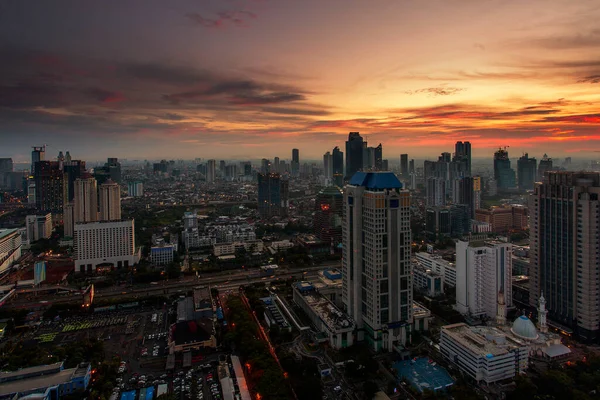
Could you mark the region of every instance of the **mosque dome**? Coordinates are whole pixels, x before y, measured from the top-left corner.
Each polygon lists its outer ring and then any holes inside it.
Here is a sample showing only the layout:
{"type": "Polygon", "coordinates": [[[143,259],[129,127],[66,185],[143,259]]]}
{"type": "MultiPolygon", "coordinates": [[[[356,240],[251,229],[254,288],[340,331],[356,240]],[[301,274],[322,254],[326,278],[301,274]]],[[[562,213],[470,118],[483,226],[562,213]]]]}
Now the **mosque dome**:
{"type": "Polygon", "coordinates": [[[521,338],[528,340],[534,340],[538,338],[538,334],[536,329],[532,321],[525,315],[522,315],[515,320],[511,329],[512,333],[521,338]]]}

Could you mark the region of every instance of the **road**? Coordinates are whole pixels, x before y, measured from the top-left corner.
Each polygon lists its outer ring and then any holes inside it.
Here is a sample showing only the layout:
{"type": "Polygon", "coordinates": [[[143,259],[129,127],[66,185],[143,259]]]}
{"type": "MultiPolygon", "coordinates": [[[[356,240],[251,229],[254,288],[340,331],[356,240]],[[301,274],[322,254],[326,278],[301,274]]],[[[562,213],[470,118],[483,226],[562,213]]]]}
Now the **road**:
{"type": "MultiPolygon", "coordinates": [[[[329,267],[337,267],[339,263],[307,267],[296,270],[291,270],[284,268],[269,277],[253,276],[254,272],[243,271],[239,272],[221,273],[217,275],[206,275],[199,278],[193,277],[188,277],[177,280],[163,281],[156,285],[128,288],[120,286],[114,286],[109,288],[96,290],[95,299],[108,298],[112,299],[138,297],[146,297],[154,295],[170,295],[179,293],[200,285],[208,285],[220,289],[232,289],[244,285],[281,278],[285,279],[306,272],[304,279],[310,280],[316,278],[319,271],[329,267]]],[[[8,308],[27,308],[39,305],[41,300],[53,304],[81,303],[82,299],[80,294],[64,295],[50,295],[40,296],[35,300],[27,299],[27,295],[32,296],[32,290],[23,290],[18,292],[17,296],[3,307],[8,308]]]]}

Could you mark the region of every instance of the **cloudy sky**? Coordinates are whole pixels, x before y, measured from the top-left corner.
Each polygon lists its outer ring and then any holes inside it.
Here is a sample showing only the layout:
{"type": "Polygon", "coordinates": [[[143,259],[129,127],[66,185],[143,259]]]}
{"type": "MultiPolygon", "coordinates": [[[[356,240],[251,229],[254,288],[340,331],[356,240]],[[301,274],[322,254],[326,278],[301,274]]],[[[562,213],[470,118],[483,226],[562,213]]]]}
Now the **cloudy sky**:
{"type": "Polygon", "coordinates": [[[49,144],[49,154],[68,149],[74,156],[94,161],[111,156],[133,159],[154,158],[231,158],[291,157],[291,147],[299,147],[302,158],[319,158],[326,151],[343,144],[349,131],[360,131],[372,144],[384,143],[384,158],[395,160],[401,152],[418,159],[451,150],[456,140],[470,140],[476,157],[490,157],[496,147],[507,145],[513,158],[526,151],[539,158],[546,151],[550,156],[596,157],[600,147],[600,2],[596,0],[135,0],[110,1],[84,0],[7,0],[0,3],[0,155],[27,161],[31,145],[49,144]]]}

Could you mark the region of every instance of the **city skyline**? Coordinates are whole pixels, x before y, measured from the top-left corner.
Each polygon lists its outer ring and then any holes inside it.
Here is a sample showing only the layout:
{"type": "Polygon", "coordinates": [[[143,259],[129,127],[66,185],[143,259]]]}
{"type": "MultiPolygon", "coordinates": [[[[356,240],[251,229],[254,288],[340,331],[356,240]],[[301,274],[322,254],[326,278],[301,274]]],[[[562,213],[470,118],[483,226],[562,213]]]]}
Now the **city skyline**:
{"type": "Polygon", "coordinates": [[[355,3],[246,0],[153,2],[89,3],[58,1],[30,6],[27,1],[3,4],[0,28],[0,53],[5,61],[0,68],[0,136],[3,144],[0,157],[12,157],[18,162],[28,160],[30,145],[47,143],[51,149],[68,149],[82,159],[99,160],[102,154],[131,159],[253,158],[287,156],[288,149],[299,148],[300,158],[318,160],[337,145],[341,148],[349,131],[359,131],[372,146],[383,142],[385,159],[395,160],[402,152],[419,159],[448,150],[458,139],[473,143],[473,158],[490,157],[499,146],[508,146],[514,160],[526,151],[537,157],[540,144],[551,157],[594,157],[598,150],[600,62],[596,51],[600,43],[600,8],[592,1],[471,2],[451,1],[355,3]]]}

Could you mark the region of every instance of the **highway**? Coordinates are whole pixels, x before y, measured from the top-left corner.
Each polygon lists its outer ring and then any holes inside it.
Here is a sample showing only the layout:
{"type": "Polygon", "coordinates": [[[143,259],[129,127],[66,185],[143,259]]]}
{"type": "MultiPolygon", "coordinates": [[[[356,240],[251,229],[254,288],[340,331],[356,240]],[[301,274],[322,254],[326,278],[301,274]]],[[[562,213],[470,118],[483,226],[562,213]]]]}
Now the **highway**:
{"type": "MultiPolygon", "coordinates": [[[[310,280],[316,278],[321,270],[332,267],[339,267],[339,262],[291,270],[283,267],[270,276],[258,276],[258,271],[238,271],[227,273],[207,274],[198,278],[192,276],[175,280],[161,281],[154,285],[148,284],[130,287],[116,286],[104,289],[96,289],[95,294],[95,299],[111,299],[145,297],[156,295],[170,295],[184,292],[196,286],[207,285],[218,289],[227,290],[235,289],[242,285],[246,285],[261,282],[266,282],[276,279],[287,279],[293,276],[299,278],[306,272],[303,279],[310,280]]],[[[80,294],[62,295],[43,295],[35,296],[35,289],[21,289],[13,300],[3,306],[8,309],[15,308],[27,308],[37,306],[43,301],[52,304],[82,303],[82,298],[80,294]]]]}

